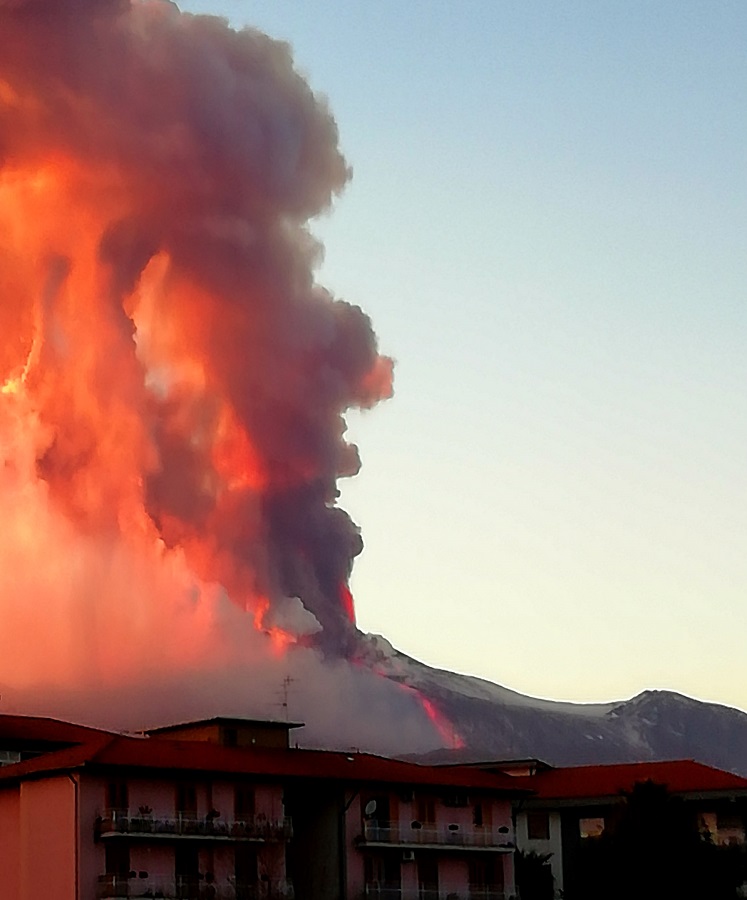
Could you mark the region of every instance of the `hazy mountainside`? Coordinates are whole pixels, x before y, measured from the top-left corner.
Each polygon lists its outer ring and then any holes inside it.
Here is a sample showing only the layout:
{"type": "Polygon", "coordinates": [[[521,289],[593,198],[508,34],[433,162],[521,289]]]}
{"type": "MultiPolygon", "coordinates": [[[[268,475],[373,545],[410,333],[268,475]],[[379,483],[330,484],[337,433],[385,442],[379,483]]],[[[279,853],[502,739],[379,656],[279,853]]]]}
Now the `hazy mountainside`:
{"type": "Polygon", "coordinates": [[[690,758],[747,776],[747,714],[726,706],[698,701],[670,691],[651,690],[625,701],[600,704],[579,704],[548,701],[529,697],[481,679],[432,668],[393,649],[383,638],[368,635],[366,642],[370,662],[381,674],[415,688],[432,701],[450,722],[464,746],[457,750],[437,750],[419,759],[436,762],[535,757],[553,764],[564,765],[690,758]]]}

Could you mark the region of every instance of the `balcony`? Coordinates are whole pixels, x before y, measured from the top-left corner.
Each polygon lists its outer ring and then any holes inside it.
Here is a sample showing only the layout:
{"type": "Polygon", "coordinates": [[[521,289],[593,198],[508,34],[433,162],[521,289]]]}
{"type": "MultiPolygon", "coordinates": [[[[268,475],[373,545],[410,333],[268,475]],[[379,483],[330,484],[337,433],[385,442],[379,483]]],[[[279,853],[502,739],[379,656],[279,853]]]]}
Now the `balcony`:
{"type": "Polygon", "coordinates": [[[190,879],[176,880],[172,877],[130,878],[125,876],[103,875],[98,878],[97,900],[113,900],[113,898],[153,898],[153,900],[293,900],[294,894],[292,883],[285,881],[265,882],[249,885],[235,883],[233,880],[221,883],[200,881],[196,882],[190,879]]]}
{"type": "Polygon", "coordinates": [[[363,833],[358,840],[361,845],[412,847],[429,847],[441,849],[485,849],[508,852],[514,849],[511,832],[503,832],[481,827],[452,824],[440,825],[418,823],[404,824],[397,822],[385,822],[365,821],[363,833]]]}
{"type": "Polygon", "coordinates": [[[239,842],[251,842],[260,843],[287,840],[292,836],[292,827],[290,818],[273,820],[261,815],[239,820],[228,820],[210,816],[199,818],[191,814],[178,813],[173,817],[162,817],[149,814],[145,815],[127,810],[105,810],[95,821],[95,836],[102,839],[125,836],[151,840],[179,838],[208,841],[239,842]]]}
{"type": "Polygon", "coordinates": [[[377,885],[366,885],[361,900],[513,900],[515,894],[507,894],[502,888],[490,887],[442,886],[435,888],[410,888],[384,887],[377,885]]]}

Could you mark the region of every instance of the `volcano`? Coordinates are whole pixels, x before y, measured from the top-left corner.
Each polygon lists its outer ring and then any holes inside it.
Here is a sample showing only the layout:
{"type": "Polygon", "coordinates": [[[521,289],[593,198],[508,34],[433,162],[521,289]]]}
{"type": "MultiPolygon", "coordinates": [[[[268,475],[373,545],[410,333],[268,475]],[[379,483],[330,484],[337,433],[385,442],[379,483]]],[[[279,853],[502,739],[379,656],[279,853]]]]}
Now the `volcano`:
{"type": "Polygon", "coordinates": [[[338,480],[358,474],[358,448],[346,439],[346,413],[373,407],[393,394],[393,361],[381,352],[371,321],[359,305],[335,296],[316,280],[322,253],[313,222],[328,212],[351,176],[329,106],[296,69],[290,47],[251,28],[234,31],[223,18],[184,14],[170,0],[8,0],[0,5],[0,500],[4,523],[0,554],[0,682],[4,711],[68,717],[104,727],[139,728],[217,714],[268,717],[289,713],[308,722],[307,739],[318,746],[358,746],[377,751],[483,756],[538,756],[561,763],[685,756],[745,772],[747,716],[657,691],[620,704],[577,706],[533,700],[487,682],[430,669],[357,630],[349,575],[363,545],[359,528],[339,505],[338,480]]]}
{"type": "Polygon", "coordinates": [[[703,702],[669,690],[647,690],[628,700],[582,704],[533,698],[485,680],[430,667],[394,649],[383,637],[370,635],[364,637],[367,658],[378,672],[415,689],[434,704],[449,722],[461,746],[440,748],[416,757],[430,763],[467,762],[502,759],[536,758],[557,766],[649,761],[690,758],[747,777],[747,713],[719,704],[703,702]]]}

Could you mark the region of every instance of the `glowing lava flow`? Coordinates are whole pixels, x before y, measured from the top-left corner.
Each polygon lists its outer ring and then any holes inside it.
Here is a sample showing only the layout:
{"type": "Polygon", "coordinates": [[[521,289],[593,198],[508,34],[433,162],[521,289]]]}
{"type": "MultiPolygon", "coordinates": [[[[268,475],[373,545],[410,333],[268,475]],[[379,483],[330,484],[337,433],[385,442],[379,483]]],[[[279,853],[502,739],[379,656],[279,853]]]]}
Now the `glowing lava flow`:
{"type": "Polygon", "coordinates": [[[355,625],[355,612],[353,596],[351,591],[347,584],[344,583],[339,586],[339,594],[343,609],[348,619],[352,625],[355,625]]]}
{"type": "Polygon", "coordinates": [[[375,661],[371,664],[362,658],[354,661],[359,665],[370,665],[370,670],[381,679],[385,679],[396,687],[400,692],[415,698],[442,741],[444,746],[455,750],[465,748],[465,742],[452,723],[437,707],[435,703],[418,689],[402,680],[402,677],[395,672],[388,671],[386,666],[375,661]]]}

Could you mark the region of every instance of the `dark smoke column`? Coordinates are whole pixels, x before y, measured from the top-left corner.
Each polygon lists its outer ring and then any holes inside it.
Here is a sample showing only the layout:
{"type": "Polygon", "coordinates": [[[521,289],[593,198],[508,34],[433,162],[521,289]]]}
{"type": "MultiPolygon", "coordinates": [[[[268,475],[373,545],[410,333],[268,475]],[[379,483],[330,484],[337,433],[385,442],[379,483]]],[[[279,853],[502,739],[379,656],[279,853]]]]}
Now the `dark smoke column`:
{"type": "Polygon", "coordinates": [[[295,70],[288,46],[253,30],[233,31],[218,17],[186,15],[164,0],[0,0],[0,174],[51,175],[46,219],[38,225],[39,283],[18,298],[28,314],[18,316],[27,332],[8,336],[6,357],[34,345],[34,365],[26,380],[50,439],[38,452],[37,473],[48,483],[52,500],[79,528],[98,533],[125,527],[138,503],[167,548],[180,550],[201,579],[222,584],[236,603],[256,612],[268,606],[268,622],[298,597],[324,628],[318,642],[329,652],[347,653],[355,638],[354,615],[347,585],[354,557],[363,549],[359,529],[336,504],[338,478],[357,474],[358,450],[344,441],[344,412],[370,406],[392,394],[392,361],[380,355],[369,318],[357,307],[335,299],[314,280],[320,251],[308,223],[328,208],[351,174],[339,150],[337,127],[326,105],[295,70]]]}

